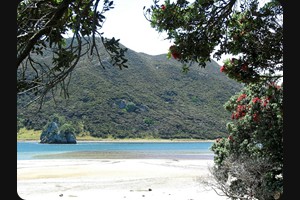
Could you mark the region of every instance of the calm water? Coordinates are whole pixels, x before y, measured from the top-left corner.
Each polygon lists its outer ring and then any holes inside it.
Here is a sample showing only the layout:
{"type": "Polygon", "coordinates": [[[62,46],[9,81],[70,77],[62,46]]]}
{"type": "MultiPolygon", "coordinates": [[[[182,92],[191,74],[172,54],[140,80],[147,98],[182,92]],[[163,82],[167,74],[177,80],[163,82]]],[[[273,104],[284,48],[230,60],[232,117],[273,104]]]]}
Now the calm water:
{"type": "Polygon", "coordinates": [[[76,144],[41,144],[37,142],[17,142],[17,160],[60,158],[79,158],[116,158],[120,159],[125,158],[129,159],[132,158],[150,158],[154,159],[158,158],[179,159],[213,159],[213,153],[210,149],[212,142],[79,142],[76,144]]]}

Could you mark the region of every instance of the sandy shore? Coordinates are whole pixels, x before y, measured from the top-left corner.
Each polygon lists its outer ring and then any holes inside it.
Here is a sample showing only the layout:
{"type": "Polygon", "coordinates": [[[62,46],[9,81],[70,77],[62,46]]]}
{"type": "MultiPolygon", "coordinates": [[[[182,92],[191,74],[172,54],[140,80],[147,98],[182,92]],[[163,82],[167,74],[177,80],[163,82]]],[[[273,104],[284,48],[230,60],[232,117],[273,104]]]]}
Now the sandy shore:
{"type": "Polygon", "coordinates": [[[182,160],[160,159],[43,159],[39,160],[17,160],[17,190],[18,194],[22,199],[29,200],[42,200],[71,199],[94,200],[122,200],[126,199],[133,200],[218,200],[227,199],[218,195],[212,190],[204,186],[201,181],[209,176],[208,166],[212,166],[213,160],[182,160]]]}

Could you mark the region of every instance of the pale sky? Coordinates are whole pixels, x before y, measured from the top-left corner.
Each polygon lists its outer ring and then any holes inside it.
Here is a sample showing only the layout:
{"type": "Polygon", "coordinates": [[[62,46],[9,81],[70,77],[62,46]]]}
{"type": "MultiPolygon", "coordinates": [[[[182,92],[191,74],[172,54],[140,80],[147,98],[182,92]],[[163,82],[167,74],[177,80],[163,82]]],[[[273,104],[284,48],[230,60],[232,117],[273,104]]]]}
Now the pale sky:
{"type": "Polygon", "coordinates": [[[147,54],[152,55],[167,54],[169,48],[172,44],[169,40],[165,40],[166,34],[159,33],[155,29],[150,26],[150,22],[146,20],[143,14],[143,8],[145,5],[147,10],[153,3],[153,0],[114,0],[114,8],[109,11],[105,13],[106,21],[103,26],[100,32],[104,32],[104,36],[108,38],[115,37],[116,39],[120,39],[120,43],[124,45],[128,48],[137,52],[143,52],[147,54]]]}

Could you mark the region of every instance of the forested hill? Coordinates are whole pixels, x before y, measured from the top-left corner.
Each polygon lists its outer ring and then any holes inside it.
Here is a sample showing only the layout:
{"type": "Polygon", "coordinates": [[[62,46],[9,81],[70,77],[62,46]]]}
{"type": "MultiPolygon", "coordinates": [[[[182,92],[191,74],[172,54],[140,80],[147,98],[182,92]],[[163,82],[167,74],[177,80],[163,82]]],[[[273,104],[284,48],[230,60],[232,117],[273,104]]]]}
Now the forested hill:
{"type": "Polygon", "coordinates": [[[225,76],[220,70],[220,66],[214,61],[207,64],[206,68],[200,68],[197,64],[193,65],[187,74],[182,73],[182,64],[173,59],[169,59],[164,55],[152,56],[135,52],[129,49],[126,54],[128,61],[128,67],[121,70],[104,60],[105,70],[95,60],[84,59],[73,73],[69,87],[69,98],[65,99],[59,96],[55,96],[56,105],[50,96],[43,106],[41,111],[37,112],[38,105],[33,104],[26,108],[22,108],[28,98],[24,96],[18,98],[18,124],[27,128],[41,130],[55,114],[65,119],[67,123],[73,124],[79,132],[86,132],[98,137],[133,138],[187,138],[210,139],[226,135],[226,124],[230,119],[230,113],[225,110],[223,105],[230,97],[241,89],[241,85],[225,76]]]}

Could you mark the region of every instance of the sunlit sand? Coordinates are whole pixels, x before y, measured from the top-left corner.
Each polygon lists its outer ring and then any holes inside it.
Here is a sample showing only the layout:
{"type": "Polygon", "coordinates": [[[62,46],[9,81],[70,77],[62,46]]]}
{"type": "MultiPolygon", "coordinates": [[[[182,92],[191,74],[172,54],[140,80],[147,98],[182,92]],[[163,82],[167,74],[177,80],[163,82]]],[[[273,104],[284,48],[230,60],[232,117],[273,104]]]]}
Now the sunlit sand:
{"type": "Polygon", "coordinates": [[[22,199],[29,200],[42,200],[71,199],[94,200],[125,200],[123,199],[135,200],[217,200],[227,199],[223,196],[220,196],[214,191],[200,181],[206,179],[210,176],[208,166],[214,164],[212,160],[195,160],[159,159],[39,159],[37,160],[17,160],[17,190],[18,194],[22,199]]]}

